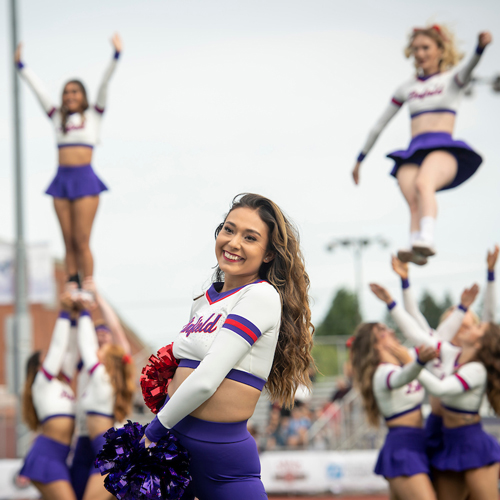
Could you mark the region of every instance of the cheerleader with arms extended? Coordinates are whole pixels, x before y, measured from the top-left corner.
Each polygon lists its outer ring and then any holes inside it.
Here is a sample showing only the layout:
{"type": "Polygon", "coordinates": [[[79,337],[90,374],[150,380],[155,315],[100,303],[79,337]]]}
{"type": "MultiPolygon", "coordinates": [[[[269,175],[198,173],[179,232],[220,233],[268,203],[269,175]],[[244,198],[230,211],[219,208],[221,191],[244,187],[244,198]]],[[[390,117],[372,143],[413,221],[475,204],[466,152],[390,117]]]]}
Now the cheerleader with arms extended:
{"type": "Polygon", "coordinates": [[[70,385],[77,359],[76,339],[71,329],[70,315],[74,305],[68,292],[61,296],[61,310],[53,332],[48,352],[44,357],[39,350],[28,359],[27,374],[23,395],[23,417],[29,428],[39,434],[26,457],[20,475],[30,478],[45,500],[76,500],[71,484],[69,472],[66,462],[74,430],[75,408],[75,397],[70,385]]]}
{"type": "MultiPolygon", "coordinates": [[[[105,440],[102,435],[117,422],[122,422],[131,411],[133,393],[135,389],[134,370],[131,356],[120,346],[109,343],[99,346],[96,330],[89,313],[90,303],[80,300],[78,303],[81,310],[78,322],[78,344],[83,363],[82,375],[86,381],[83,393],[79,395],[79,404],[86,417],[86,426],[91,443],[94,459],[102,447],[105,440]]],[[[103,480],[95,466],[91,468],[82,500],[104,500],[111,497],[103,485],[103,480]]]]}
{"type": "MultiPolygon", "coordinates": [[[[480,500],[494,498],[493,491],[497,496],[496,480],[500,458],[500,447],[496,441],[482,430],[480,424],[479,409],[485,390],[494,409],[498,412],[500,403],[496,399],[495,387],[500,384],[500,374],[495,363],[500,351],[500,329],[491,322],[473,323],[466,329],[462,329],[459,338],[461,349],[454,360],[447,354],[446,343],[437,340],[419,327],[418,323],[396,304],[388,292],[377,285],[371,285],[375,294],[388,305],[394,319],[403,332],[414,344],[422,341],[428,345],[438,346],[443,367],[438,379],[432,368],[419,375],[419,380],[430,394],[441,400],[442,430],[437,443],[431,443],[429,456],[431,465],[437,471],[436,486],[439,499],[465,498],[467,491],[470,498],[480,500]],[[462,385],[459,392],[455,381],[462,385]]],[[[462,295],[462,303],[469,305],[472,303],[471,289],[462,295]]]]}
{"type": "Polygon", "coordinates": [[[361,393],[369,422],[377,427],[382,414],[388,427],[388,433],[383,447],[380,452],[375,469],[375,473],[382,475],[388,480],[392,499],[435,499],[435,495],[428,475],[430,471],[426,454],[421,406],[425,393],[415,379],[425,364],[436,356],[435,349],[422,346],[416,359],[412,360],[405,348],[400,345],[394,335],[394,331],[379,323],[363,323],[357,329],[351,349],[352,365],[355,383],[361,393]]]}
{"type": "Polygon", "coordinates": [[[469,81],[473,70],[478,63],[485,48],[493,40],[489,32],[480,32],[477,48],[466,64],[456,67],[461,58],[452,34],[443,26],[434,25],[426,28],[415,28],[410,36],[404,55],[414,58],[417,74],[399,86],[387,108],[371,131],[352,173],[355,183],[359,184],[361,164],[384,128],[401,107],[407,101],[411,117],[411,131],[412,139],[407,150],[391,152],[388,156],[396,162],[391,174],[397,178],[400,189],[410,208],[410,246],[398,252],[398,258],[421,265],[427,263],[427,257],[434,255],[434,230],[437,214],[436,192],[456,187],[472,176],[483,160],[466,143],[452,138],[456,116],[462,91],[469,81]]]}
{"type": "Polygon", "coordinates": [[[122,43],[119,35],[114,35],[112,41],[115,51],[114,56],[104,75],[94,106],[89,106],[86,90],[80,80],[71,80],[65,84],[60,107],[56,107],[42,84],[30,68],[25,65],[21,56],[21,43],[17,48],[15,56],[16,65],[21,76],[31,88],[54,125],[58,150],[59,167],[56,175],[46,192],[53,197],[55,210],[61,227],[66,251],[65,262],[69,280],[79,283],[79,272],[85,277],[92,277],[94,269],[93,259],[89,244],[92,226],[99,202],[99,194],[107,188],[94,172],[91,165],[93,150],[98,141],[102,116],[105,110],[108,84],[114,71],[122,49],[122,43]]]}
{"type": "Polygon", "coordinates": [[[167,402],[146,430],[146,445],[156,442],[169,432],[173,433],[191,455],[190,470],[192,481],[182,499],[254,500],[267,498],[260,476],[260,465],[256,444],[247,429],[247,420],[253,413],[262,390],[265,385],[271,398],[292,407],[296,390],[302,384],[310,387],[309,369],[313,362],[311,355],[313,328],[311,324],[308,297],[309,280],[300,250],[297,232],[277,205],[267,198],[254,194],[245,194],[236,197],[223,223],[217,228],[215,250],[218,265],[214,283],[203,295],[194,300],[189,322],[182,328],[173,346],[173,353],[180,362],[168,390],[167,402]]]}
{"type": "MultiPolygon", "coordinates": [[[[73,452],[73,458],[70,469],[71,479],[77,500],[82,500],[89,477],[98,473],[95,463],[97,445],[92,443],[87,425],[87,414],[79,400],[77,404],[76,428],[77,438],[73,452]]],[[[94,323],[99,349],[107,344],[114,345],[121,347],[126,355],[131,355],[131,348],[117,314],[97,289],[92,279],[88,278],[83,281],[82,286],[84,290],[90,292],[94,298],[102,316],[103,320],[99,320],[94,323]]],[[[78,398],[84,394],[89,380],[89,371],[85,370],[81,361],[79,365],[79,374],[77,380],[77,394],[78,398]]]]}

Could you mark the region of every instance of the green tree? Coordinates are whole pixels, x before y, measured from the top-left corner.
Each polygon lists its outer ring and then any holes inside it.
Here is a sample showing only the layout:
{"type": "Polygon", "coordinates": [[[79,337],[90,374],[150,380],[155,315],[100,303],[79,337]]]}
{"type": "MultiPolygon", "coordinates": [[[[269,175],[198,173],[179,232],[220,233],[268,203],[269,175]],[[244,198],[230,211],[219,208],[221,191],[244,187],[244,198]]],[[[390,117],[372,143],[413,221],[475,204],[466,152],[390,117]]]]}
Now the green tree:
{"type": "Polygon", "coordinates": [[[316,329],[316,335],[352,335],[361,321],[361,316],[359,310],[358,300],[356,294],[344,288],[340,288],[337,292],[334,298],[331,306],[322,323],[316,329]]]}
{"type": "Polygon", "coordinates": [[[442,314],[453,304],[453,302],[448,292],[441,303],[437,302],[432,295],[426,289],[423,293],[419,303],[419,306],[422,313],[431,327],[436,329],[439,324],[442,314]]]}

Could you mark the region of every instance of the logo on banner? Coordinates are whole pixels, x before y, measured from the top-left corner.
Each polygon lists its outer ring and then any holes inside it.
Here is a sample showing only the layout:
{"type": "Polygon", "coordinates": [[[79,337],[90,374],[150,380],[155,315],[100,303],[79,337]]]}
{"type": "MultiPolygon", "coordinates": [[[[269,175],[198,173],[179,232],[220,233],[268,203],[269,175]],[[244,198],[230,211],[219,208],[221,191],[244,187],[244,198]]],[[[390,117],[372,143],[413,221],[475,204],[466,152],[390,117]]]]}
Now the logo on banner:
{"type": "Polygon", "coordinates": [[[331,479],[341,479],[344,475],[343,469],[341,465],[334,463],[332,463],[327,466],[327,476],[331,479]]]}
{"type": "Polygon", "coordinates": [[[300,461],[290,460],[283,460],[278,463],[276,472],[274,478],[278,480],[290,482],[307,479],[307,473],[304,471],[302,463],[300,461]]]}

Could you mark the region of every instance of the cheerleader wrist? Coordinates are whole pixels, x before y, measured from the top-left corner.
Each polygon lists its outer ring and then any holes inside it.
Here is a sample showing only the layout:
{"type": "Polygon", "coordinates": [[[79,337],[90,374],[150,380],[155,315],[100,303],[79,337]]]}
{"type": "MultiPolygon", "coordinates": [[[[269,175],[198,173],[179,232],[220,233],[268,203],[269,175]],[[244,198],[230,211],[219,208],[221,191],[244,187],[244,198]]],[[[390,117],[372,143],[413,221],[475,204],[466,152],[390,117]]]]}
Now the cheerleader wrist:
{"type": "Polygon", "coordinates": [[[70,315],[69,311],[63,310],[61,310],[59,314],[59,318],[61,319],[65,319],[70,320],[70,315]]]}
{"type": "Polygon", "coordinates": [[[482,55],[485,49],[485,47],[480,47],[482,46],[477,45],[476,50],[477,51],[475,51],[477,55],[482,55]]]}
{"type": "Polygon", "coordinates": [[[357,160],[358,162],[362,162],[365,159],[366,155],[362,152],[358,155],[357,160]]]}
{"type": "Polygon", "coordinates": [[[158,442],[166,434],[168,430],[160,421],[157,416],[156,416],[147,427],[145,433],[146,437],[152,442],[158,442]]]}
{"type": "Polygon", "coordinates": [[[24,65],[22,61],[18,61],[16,64],[17,69],[21,70],[22,69],[24,68],[24,65]]]}
{"type": "Polygon", "coordinates": [[[488,275],[487,279],[490,283],[491,282],[495,281],[495,271],[493,270],[488,270],[488,275]]]}
{"type": "Polygon", "coordinates": [[[119,51],[115,51],[114,56],[113,55],[114,59],[119,59],[120,55],[120,52],[119,51]]]}
{"type": "Polygon", "coordinates": [[[465,314],[467,312],[468,308],[462,304],[459,304],[458,309],[462,310],[465,314]]]}
{"type": "Polygon", "coordinates": [[[392,302],[387,304],[387,307],[390,312],[396,305],[396,302],[393,300],[392,302]]]}
{"type": "Polygon", "coordinates": [[[408,278],[403,278],[401,279],[402,289],[404,290],[408,288],[410,286],[408,278]]]}

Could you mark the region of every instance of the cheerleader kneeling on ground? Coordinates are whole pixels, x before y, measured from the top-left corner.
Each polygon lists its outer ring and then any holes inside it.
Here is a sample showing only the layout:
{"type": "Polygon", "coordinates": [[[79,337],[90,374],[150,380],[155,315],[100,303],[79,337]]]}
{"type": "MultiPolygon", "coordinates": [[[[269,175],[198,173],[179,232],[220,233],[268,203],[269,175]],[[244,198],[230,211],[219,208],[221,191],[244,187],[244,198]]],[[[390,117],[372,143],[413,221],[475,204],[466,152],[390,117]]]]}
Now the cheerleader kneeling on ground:
{"type": "Polygon", "coordinates": [[[75,413],[75,397],[70,385],[77,359],[76,339],[71,329],[70,315],[73,308],[73,302],[69,293],[65,293],[60,297],[61,311],[55,325],[48,352],[44,357],[39,350],[28,359],[27,374],[23,395],[23,417],[30,430],[40,432],[25,459],[20,475],[28,477],[41,494],[44,500],[76,500],[70,480],[69,470],[66,462],[70,449],[74,429],[75,413]]]}
{"type": "MultiPolygon", "coordinates": [[[[80,316],[78,322],[78,345],[83,363],[84,376],[86,377],[86,385],[82,393],[79,397],[79,404],[86,416],[86,425],[94,456],[100,451],[105,441],[103,434],[117,422],[122,422],[131,412],[133,394],[135,390],[135,383],[133,362],[129,354],[120,346],[108,343],[99,346],[96,331],[89,312],[93,304],[79,299],[80,316]]],[[[90,473],[82,500],[104,500],[109,499],[110,495],[103,486],[104,480],[99,473],[99,469],[93,468],[90,473]]]]}
{"type": "Polygon", "coordinates": [[[422,347],[416,360],[411,360],[405,348],[400,345],[391,329],[380,323],[363,323],[358,327],[351,348],[351,356],[354,380],[362,396],[369,423],[377,427],[382,414],[388,427],[388,433],[383,447],[380,451],[374,473],[382,475],[388,480],[391,494],[391,498],[432,500],[436,498],[429,476],[430,469],[426,453],[421,405],[424,398],[424,391],[415,379],[425,364],[436,356],[436,351],[429,347],[422,347]]]}

